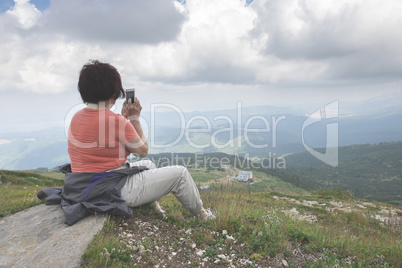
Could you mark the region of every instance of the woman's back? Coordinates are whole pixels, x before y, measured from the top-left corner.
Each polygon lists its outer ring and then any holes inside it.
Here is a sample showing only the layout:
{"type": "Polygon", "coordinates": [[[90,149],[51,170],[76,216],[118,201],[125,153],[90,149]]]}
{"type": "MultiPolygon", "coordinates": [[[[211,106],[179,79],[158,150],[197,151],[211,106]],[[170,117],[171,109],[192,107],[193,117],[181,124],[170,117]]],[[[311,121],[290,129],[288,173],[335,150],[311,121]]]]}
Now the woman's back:
{"type": "Polygon", "coordinates": [[[93,109],[85,108],[75,114],[71,122],[68,134],[68,151],[73,172],[100,172],[120,167],[125,161],[130,152],[123,145],[138,135],[131,123],[122,116],[114,113],[106,109],[93,109]]]}

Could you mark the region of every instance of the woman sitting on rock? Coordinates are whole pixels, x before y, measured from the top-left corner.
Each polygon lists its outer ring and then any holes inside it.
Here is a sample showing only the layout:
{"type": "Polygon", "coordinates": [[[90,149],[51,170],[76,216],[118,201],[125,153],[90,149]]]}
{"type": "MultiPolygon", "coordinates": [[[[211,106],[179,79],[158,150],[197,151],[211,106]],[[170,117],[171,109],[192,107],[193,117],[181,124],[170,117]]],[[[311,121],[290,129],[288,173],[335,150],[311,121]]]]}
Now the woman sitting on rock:
{"type": "MultiPolygon", "coordinates": [[[[140,101],[136,97],[134,103],[124,102],[120,115],[109,110],[115,103],[118,98],[125,96],[120,75],[112,65],[94,60],[83,66],[79,76],[78,88],[83,102],[87,104],[87,107],[77,112],[71,122],[68,134],[68,151],[71,162],[71,174],[93,174],[90,181],[95,184],[107,175],[98,175],[110,172],[119,172],[144,165],[146,170],[140,169],[133,174],[123,175],[115,184],[123,185],[120,189],[121,197],[129,207],[134,207],[155,201],[169,193],[173,193],[183,206],[194,215],[203,219],[212,219],[216,217],[209,211],[203,208],[203,203],[200,198],[199,192],[188,170],[182,166],[174,166],[158,168],[149,160],[145,160],[132,163],[127,163],[127,156],[131,154],[144,158],[148,153],[148,143],[141,126],[139,119],[142,107],[140,101]]],[[[89,188],[81,196],[85,197],[89,188]]],[[[74,191],[70,189],[66,196],[74,191]]]]}

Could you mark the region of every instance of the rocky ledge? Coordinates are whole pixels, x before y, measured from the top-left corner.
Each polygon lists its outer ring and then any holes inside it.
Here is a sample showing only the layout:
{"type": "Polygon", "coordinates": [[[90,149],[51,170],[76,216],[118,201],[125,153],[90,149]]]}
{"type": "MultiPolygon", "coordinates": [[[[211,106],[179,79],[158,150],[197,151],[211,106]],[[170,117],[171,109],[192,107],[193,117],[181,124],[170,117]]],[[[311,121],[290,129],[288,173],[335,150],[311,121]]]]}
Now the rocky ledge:
{"type": "Polygon", "coordinates": [[[52,206],[40,205],[1,219],[0,220],[0,267],[70,267],[81,267],[81,256],[97,232],[102,229],[107,216],[101,215],[87,217],[72,226],[64,225],[64,214],[59,205],[52,206]]]}

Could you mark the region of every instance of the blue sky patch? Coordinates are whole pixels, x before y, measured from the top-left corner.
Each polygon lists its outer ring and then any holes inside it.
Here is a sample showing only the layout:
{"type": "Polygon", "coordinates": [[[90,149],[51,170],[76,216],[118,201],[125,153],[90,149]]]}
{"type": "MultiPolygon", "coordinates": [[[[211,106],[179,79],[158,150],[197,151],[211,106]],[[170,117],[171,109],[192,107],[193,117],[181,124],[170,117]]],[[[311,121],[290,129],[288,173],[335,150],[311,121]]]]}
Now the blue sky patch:
{"type": "Polygon", "coordinates": [[[10,8],[14,6],[14,1],[12,0],[4,0],[0,2],[0,12],[3,13],[8,10],[10,9],[12,9],[10,8]]]}
{"type": "MultiPolygon", "coordinates": [[[[50,0],[31,0],[30,3],[34,4],[38,10],[43,11],[50,7],[50,0]]],[[[0,13],[3,13],[10,9],[15,5],[14,0],[1,0],[0,5],[0,13]]]]}
{"type": "Polygon", "coordinates": [[[50,0],[31,0],[30,2],[34,4],[38,10],[43,11],[49,8],[50,6],[50,0]]]}

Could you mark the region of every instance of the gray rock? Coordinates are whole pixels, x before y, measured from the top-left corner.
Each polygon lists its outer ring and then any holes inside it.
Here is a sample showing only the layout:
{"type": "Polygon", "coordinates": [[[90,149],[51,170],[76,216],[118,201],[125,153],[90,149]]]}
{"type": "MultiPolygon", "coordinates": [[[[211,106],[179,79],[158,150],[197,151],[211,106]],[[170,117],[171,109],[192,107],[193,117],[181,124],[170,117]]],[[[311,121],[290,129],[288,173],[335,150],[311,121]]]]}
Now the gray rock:
{"type": "Polygon", "coordinates": [[[142,245],[140,245],[139,248],[139,254],[142,255],[146,252],[146,250],[144,246],[142,245]]]}
{"type": "Polygon", "coordinates": [[[103,226],[106,220],[106,215],[89,216],[71,226],[64,224],[65,219],[64,214],[59,205],[49,206],[43,205],[39,205],[1,219],[0,220],[0,267],[81,267],[81,256],[87,248],[93,237],[103,226]]]}

